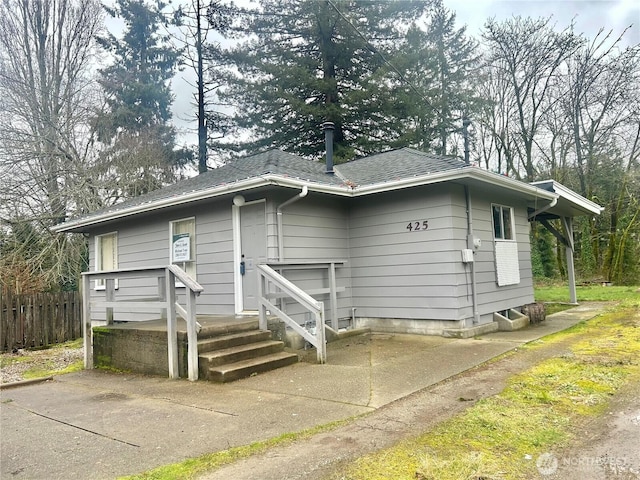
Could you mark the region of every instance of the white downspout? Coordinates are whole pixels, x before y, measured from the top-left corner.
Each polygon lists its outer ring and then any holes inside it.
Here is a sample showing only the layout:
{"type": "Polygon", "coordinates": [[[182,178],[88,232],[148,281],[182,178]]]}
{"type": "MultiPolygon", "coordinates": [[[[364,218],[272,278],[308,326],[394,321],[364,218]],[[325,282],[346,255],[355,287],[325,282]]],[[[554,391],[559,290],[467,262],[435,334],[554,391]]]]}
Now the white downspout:
{"type": "Polygon", "coordinates": [[[284,261],[283,231],[282,210],[285,207],[307,196],[308,192],[308,188],[306,184],[302,188],[301,192],[278,206],[276,210],[277,218],[277,227],[278,249],[278,261],[284,261]]]}

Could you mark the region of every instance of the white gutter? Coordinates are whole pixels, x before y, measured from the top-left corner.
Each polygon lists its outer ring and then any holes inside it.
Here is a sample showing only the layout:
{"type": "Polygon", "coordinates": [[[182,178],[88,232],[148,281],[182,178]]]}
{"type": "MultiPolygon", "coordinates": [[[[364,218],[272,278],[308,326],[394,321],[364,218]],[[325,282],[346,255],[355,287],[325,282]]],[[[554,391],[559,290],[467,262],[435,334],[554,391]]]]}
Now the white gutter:
{"type": "Polygon", "coordinates": [[[303,185],[300,193],[289,199],[278,206],[276,210],[277,220],[277,227],[278,249],[278,257],[280,262],[284,261],[284,247],[283,242],[284,242],[282,213],[282,209],[287,206],[307,196],[308,192],[308,185],[303,185]]]}
{"type": "Polygon", "coordinates": [[[105,212],[95,216],[91,215],[54,226],[50,229],[55,232],[66,232],[80,229],[104,222],[125,218],[133,215],[155,211],[164,208],[182,205],[197,201],[254,188],[270,185],[297,188],[302,188],[306,187],[312,191],[346,197],[355,197],[419,186],[450,181],[472,179],[529,195],[538,198],[553,200],[557,195],[544,189],[474,167],[466,167],[455,170],[423,175],[387,182],[353,188],[345,184],[341,185],[333,185],[314,183],[299,179],[270,174],[234,182],[159,200],[105,212]]]}
{"type": "Polygon", "coordinates": [[[541,185],[550,184],[554,192],[587,212],[598,215],[600,215],[605,208],[564,186],[554,180],[546,180],[544,181],[532,182],[531,185],[536,186],[541,185]]]}
{"type": "Polygon", "coordinates": [[[542,213],[552,208],[557,204],[559,196],[556,196],[549,204],[531,213],[528,217],[529,221],[530,220],[534,218],[541,213],[542,213]]]}
{"type": "Polygon", "coordinates": [[[410,178],[360,187],[356,187],[353,192],[353,196],[370,194],[410,187],[450,181],[469,179],[473,179],[504,188],[516,191],[520,193],[526,193],[537,198],[545,198],[551,200],[557,196],[554,193],[508,177],[483,170],[477,167],[465,167],[460,169],[418,176],[410,178]]]}

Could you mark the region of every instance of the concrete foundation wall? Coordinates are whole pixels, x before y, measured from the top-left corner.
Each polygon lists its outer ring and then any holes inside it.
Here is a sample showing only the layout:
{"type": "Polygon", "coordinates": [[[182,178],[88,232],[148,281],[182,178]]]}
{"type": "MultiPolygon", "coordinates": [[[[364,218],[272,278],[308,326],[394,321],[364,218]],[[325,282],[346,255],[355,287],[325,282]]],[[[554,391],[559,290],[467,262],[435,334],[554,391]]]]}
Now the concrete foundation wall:
{"type": "Polygon", "coordinates": [[[464,321],[424,320],[389,318],[376,318],[359,317],[355,319],[354,328],[368,328],[375,332],[394,333],[402,333],[424,335],[442,335],[444,330],[450,328],[462,328],[464,321]]]}
{"type": "MultiPolygon", "coordinates": [[[[109,368],[151,375],[168,376],[169,372],[168,365],[168,358],[167,335],[165,331],[122,329],[110,327],[93,327],[93,343],[94,367],[109,368]]],[[[186,334],[178,332],[178,348],[179,370],[181,377],[187,377],[187,341],[186,334]]]]}

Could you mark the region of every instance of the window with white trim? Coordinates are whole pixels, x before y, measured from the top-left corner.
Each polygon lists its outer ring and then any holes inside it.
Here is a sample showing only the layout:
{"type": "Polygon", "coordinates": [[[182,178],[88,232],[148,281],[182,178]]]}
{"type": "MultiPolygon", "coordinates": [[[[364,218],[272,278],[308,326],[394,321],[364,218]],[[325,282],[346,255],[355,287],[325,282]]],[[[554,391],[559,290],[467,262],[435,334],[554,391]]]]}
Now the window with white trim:
{"type": "Polygon", "coordinates": [[[492,207],[493,224],[494,238],[496,240],[515,240],[514,224],[513,217],[513,212],[511,207],[493,204],[492,207]]]}
{"type": "Polygon", "coordinates": [[[496,273],[496,281],[498,286],[514,285],[520,283],[519,258],[519,252],[518,245],[516,241],[515,230],[514,213],[513,208],[507,206],[492,204],[492,220],[494,236],[494,249],[496,273]]]}
{"type": "MultiPolygon", "coordinates": [[[[105,234],[95,236],[95,271],[106,271],[118,269],[118,242],[117,231],[105,234]]],[[[97,279],[95,285],[96,289],[104,289],[105,287],[104,279],[97,279]]]]}
{"type": "Polygon", "coordinates": [[[196,257],[195,244],[196,246],[195,217],[183,219],[170,222],[170,255],[171,263],[177,265],[181,268],[194,280],[196,280],[196,257]]]}

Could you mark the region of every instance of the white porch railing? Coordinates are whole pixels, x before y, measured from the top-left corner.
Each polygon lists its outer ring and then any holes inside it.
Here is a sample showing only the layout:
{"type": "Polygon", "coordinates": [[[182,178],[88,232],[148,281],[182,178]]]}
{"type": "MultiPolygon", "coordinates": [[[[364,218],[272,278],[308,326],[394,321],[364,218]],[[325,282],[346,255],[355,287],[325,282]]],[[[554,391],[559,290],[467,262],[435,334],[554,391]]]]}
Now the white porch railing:
{"type": "MultiPolygon", "coordinates": [[[[113,308],[121,308],[130,311],[146,311],[157,309],[163,311],[163,316],[167,321],[168,359],[169,378],[179,378],[177,335],[177,314],[185,319],[187,326],[188,356],[188,376],[190,381],[198,380],[198,359],[197,334],[199,326],[196,321],[196,298],[204,289],[181,269],[175,265],[158,267],[136,268],[94,272],[83,272],[82,277],[84,358],[84,368],[89,369],[93,368],[93,354],[91,313],[92,309],[105,309],[107,325],[113,323],[113,308]],[[134,278],[152,278],[157,277],[157,296],[152,298],[143,298],[116,300],[116,281],[134,278]],[[91,300],[91,280],[104,280],[105,300],[91,300]],[[176,286],[176,279],[185,287],[186,308],[177,303],[176,286]]],[[[132,293],[128,289],[126,294],[132,293]]]]}
{"type": "Polygon", "coordinates": [[[326,363],[326,345],[324,304],[314,299],[308,294],[267,265],[257,265],[258,281],[259,323],[261,329],[267,330],[267,310],[274,314],[316,348],[318,363],[326,363]],[[271,290],[273,286],[288,297],[292,298],[310,312],[315,320],[315,335],[301,326],[273,303],[270,299],[281,298],[283,294],[271,290]]]}

